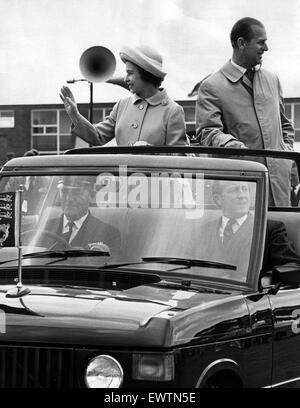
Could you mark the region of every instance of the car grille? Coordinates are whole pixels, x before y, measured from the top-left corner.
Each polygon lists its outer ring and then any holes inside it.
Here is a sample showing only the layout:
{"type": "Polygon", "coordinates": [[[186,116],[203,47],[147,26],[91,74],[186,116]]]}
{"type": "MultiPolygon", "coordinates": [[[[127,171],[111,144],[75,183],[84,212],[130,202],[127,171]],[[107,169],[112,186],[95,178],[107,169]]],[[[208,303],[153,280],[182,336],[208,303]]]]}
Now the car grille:
{"type": "Polygon", "coordinates": [[[72,388],[75,386],[74,381],[75,376],[74,373],[74,361],[75,351],[72,349],[48,348],[41,347],[5,346],[0,346],[0,388],[72,388]]]}

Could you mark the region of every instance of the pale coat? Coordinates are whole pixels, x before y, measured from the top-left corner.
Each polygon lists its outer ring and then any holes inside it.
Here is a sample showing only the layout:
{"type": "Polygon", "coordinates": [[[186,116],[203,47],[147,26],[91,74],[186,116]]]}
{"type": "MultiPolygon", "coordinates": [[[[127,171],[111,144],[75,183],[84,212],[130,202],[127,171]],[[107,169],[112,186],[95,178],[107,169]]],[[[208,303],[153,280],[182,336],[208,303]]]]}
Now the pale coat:
{"type": "Polygon", "coordinates": [[[117,145],[129,145],[133,144],[137,141],[144,141],[154,145],[188,145],[186,133],[185,120],[183,108],[173,100],[169,99],[165,90],[160,90],[160,92],[145,100],[135,95],[122,99],[115,104],[109,116],[103,121],[93,126],[90,122],[81,116],[79,123],[72,129],[73,134],[82,138],[86,134],[91,134],[98,137],[99,145],[105,144],[115,137],[117,145]]]}
{"type": "MultiPolygon", "coordinates": [[[[293,150],[294,130],[290,122],[285,115],[281,87],[276,75],[261,68],[255,72],[253,83],[253,98],[241,83],[242,72],[228,61],[220,70],[203,81],[200,87],[196,104],[196,134],[200,144],[220,147],[230,140],[236,139],[243,142],[248,148],[259,149],[293,150]]],[[[269,171],[271,203],[277,206],[290,205],[290,180],[291,162],[267,157],[266,162],[269,171]]]]}

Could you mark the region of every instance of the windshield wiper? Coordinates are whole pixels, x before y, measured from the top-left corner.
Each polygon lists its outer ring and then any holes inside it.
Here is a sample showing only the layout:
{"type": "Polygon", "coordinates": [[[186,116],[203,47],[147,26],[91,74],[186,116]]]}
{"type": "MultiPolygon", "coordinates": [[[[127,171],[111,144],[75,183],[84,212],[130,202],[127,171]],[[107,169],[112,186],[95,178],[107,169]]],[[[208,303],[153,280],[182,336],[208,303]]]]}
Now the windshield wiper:
{"type": "Polygon", "coordinates": [[[61,257],[65,259],[72,257],[91,256],[110,256],[110,253],[106,251],[96,250],[74,249],[68,249],[68,250],[46,251],[32,253],[26,254],[23,255],[23,258],[35,258],[56,257],[61,257]]]}
{"type": "MultiPolygon", "coordinates": [[[[60,258],[54,262],[60,261],[62,259],[64,260],[72,257],[95,256],[110,256],[110,253],[106,251],[96,250],[74,249],[67,249],[69,250],[49,251],[44,251],[31,253],[23,254],[22,259],[43,258],[60,258]]],[[[0,265],[3,264],[15,261],[18,261],[18,257],[14,259],[11,259],[0,262],[0,265]]]]}
{"type": "Polygon", "coordinates": [[[178,289],[185,290],[190,290],[202,293],[207,293],[226,294],[231,294],[231,292],[205,287],[202,286],[197,284],[193,284],[190,280],[186,280],[178,282],[174,282],[166,280],[163,280],[159,282],[154,285],[157,286],[169,289],[180,290],[178,289]]]}
{"type": "Polygon", "coordinates": [[[183,265],[189,267],[196,266],[209,267],[222,269],[226,269],[237,270],[236,266],[229,264],[213,261],[204,260],[192,259],[185,258],[167,257],[144,257],[141,259],[145,262],[152,262],[165,263],[177,265],[183,265]]]}
{"type": "Polygon", "coordinates": [[[117,300],[132,302],[152,303],[153,303],[165,306],[169,306],[171,305],[167,302],[165,302],[159,301],[155,299],[151,299],[140,297],[134,297],[122,295],[118,295],[114,297],[117,300]]]}
{"type": "Polygon", "coordinates": [[[195,266],[224,269],[235,270],[238,268],[234,265],[218,262],[205,260],[191,259],[186,258],[166,257],[143,257],[141,262],[133,262],[114,264],[107,264],[101,267],[107,269],[125,266],[138,265],[149,263],[164,263],[173,265],[177,265],[184,266],[188,268],[195,266]]]}

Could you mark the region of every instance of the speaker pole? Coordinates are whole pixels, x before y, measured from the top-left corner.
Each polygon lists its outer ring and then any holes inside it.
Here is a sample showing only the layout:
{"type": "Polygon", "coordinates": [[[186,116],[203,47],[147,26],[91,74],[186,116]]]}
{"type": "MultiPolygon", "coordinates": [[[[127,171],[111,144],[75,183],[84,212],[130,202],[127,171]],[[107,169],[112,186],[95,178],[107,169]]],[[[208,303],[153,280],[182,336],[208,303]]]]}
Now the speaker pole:
{"type": "MultiPolygon", "coordinates": [[[[89,81],[90,89],[90,103],[89,116],[89,120],[92,125],[93,123],[93,82],[89,81]]],[[[92,145],[90,144],[89,146],[91,147],[92,145]]]]}

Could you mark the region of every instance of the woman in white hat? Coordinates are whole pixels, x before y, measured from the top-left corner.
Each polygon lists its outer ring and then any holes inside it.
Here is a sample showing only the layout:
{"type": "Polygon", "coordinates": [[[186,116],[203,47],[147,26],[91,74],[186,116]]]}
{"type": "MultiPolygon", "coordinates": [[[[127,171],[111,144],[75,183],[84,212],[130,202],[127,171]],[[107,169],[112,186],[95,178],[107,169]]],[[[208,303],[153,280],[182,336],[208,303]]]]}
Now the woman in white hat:
{"type": "Polygon", "coordinates": [[[183,108],[174,101],[169,98],[165,90],[159,88],[166,74],[162,69],[162,57],[158,52],[149,47],[141,46],[136,48],[125,47],[120,51],[120,56],[126,67],[126,82],[132,95],[117,102],[114,106],[109,116],[103,121],[97,124],[93,125],[79,113],[73,94],[68,87],[63,86],[60,96],[72,121],[72,133],[84,140],[91,145],[104,145],[115,137],[117,145],[188,145],[183,108]]]}

